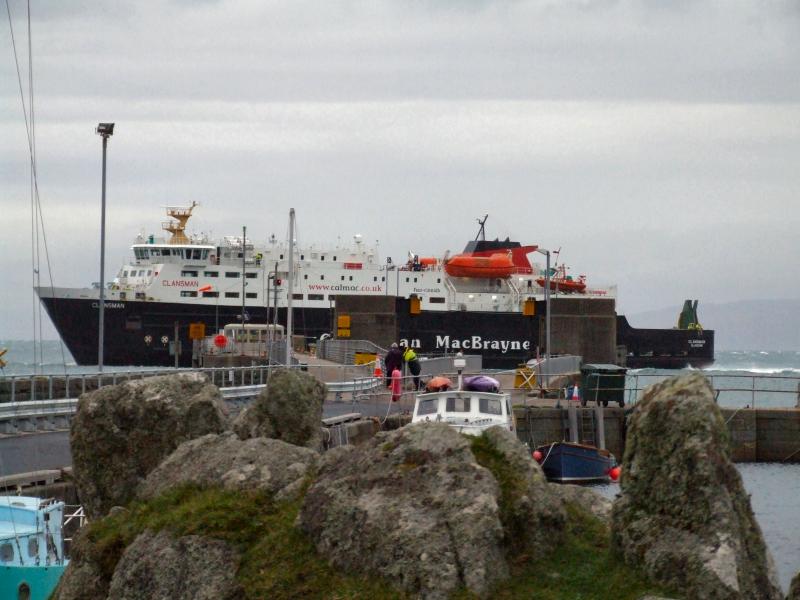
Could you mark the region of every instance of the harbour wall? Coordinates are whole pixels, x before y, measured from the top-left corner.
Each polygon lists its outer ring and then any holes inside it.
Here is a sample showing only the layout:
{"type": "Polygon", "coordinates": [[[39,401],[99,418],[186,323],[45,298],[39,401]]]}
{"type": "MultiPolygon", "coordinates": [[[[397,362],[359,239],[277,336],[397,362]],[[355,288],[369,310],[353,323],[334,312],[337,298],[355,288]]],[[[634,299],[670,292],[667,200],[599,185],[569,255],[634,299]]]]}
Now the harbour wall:
{"type": "MultiPolygon", "coordinates": [[[[800,408],[746,409],[721,408],[730,436],[732,461],[737,462],[781,462],[800,463],[800,408]]],[[[569,438],[567,409],[563,408],[514,407],[518,437],[532,447],[539,446],[569,438]]],[[[617,407],[604,408],[604,422],[606,446],[619,460],[624,451],[624,410],[617,407]]],[[[594,407],[577,408],[579,432],[588,430],[588,424],[592,422],[591,414],[595,411],[594,407]]],[[[585,436],[579,436],[587,442],[593,442],[585,436]]]]}

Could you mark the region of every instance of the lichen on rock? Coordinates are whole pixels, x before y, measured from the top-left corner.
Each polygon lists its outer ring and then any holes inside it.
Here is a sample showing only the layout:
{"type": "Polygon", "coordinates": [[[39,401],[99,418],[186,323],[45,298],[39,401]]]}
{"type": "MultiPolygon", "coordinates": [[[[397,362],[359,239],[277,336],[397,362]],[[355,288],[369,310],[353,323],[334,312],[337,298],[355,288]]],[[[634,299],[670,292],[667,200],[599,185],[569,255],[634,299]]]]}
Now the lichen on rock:
{"type": "Polygon", "coordinates": [[[70,439],[75,483],[82,503],[91,519],[105,514],[112,506],[126,504],[132,499],[139,484],[154,468],[182,442],[210,433],[221,433],[227,426],[224,403],[216,386],[207,383],[201,374],[187,373],[136,380],[102,388],[82,395],[71,428],[70,439]]]}
{"type": "Polygon", "coordinates": [[[282,369],[272,373],[265,388],[256,398],[236,419],[233,425],[233,429],[241,439],[263,437],[279,439],[291,444],[308,447],[317,450],[321,448],[322,437],[321,430],[322,408],[326,393],[325,385],[309,374],[298,370],[282,369]]]}
{"type": "Polygon", "coordinates": [[[707,379],[698,373],[670,379],[648,388],[634,411],[627,434],[626,448],[622,466],[621,494],[613,505],[612,542],[627,564],[641,567],[653,579],[696,598],[721,599],[755,598],[770,600],[782,597],[772,561],[738,473],[731,460],[727,430],[707,379]]]}
{"type": "Polygon", "coordinates": [[[231,431],[220,434],[210,434],[183,443],[147,476],[139,490],[139,496],[145,499],[154,497],[170,489],[186,485],[201,487],[221,487],[225,489],[256,489],[268,492],[277,500],[288,500],[296,498],[309,476],[313,474],[319,457],[318,453],[310,449],[289,444],[280,440],[264,438],[241,440],[231,431]]]}
{"type": "Polygon", "coordinates": [[[175,537],[165,531],[157,533],[146,531],[138,535],[125,550],[115,569],[109,588],[108,598],[116,600],[138,600],[146,598],[168,598],[172,600],[237,600],[243,597],[243,592],[236,579],[239,560],[239,554],[225,542],[196,535],[175,537]]]}

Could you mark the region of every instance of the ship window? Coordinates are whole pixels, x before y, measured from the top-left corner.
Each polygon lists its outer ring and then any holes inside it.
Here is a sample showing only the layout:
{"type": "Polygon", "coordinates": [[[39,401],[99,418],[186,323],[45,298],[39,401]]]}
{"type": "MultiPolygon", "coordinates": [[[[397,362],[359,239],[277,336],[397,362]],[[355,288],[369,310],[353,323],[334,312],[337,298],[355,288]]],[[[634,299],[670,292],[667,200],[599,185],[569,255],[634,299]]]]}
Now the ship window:
{"type": "Polygon", "coordinates": [[[246,298],[254,299],[257,298],[257,293],[253,292],[247,292],[245,295],[246,298]]]}
{"type": "Polygon", "coordinates": [[[320,275],[320,280],[324,280],[325,276],[324,275],[320,275]]]}
{"type": "Polygon", "coordinates": [[[225,292],[225,298],[239,298],[239,293],[237,292],[225,292]]]}
{"type": "Polygon", "coordinates": [[[373,279],[374,282],[377,282],[377,276],[374,276],[373,279]]]}
{"type": "Polygon", "coordinates": [[[337,256],[333,256],[333,261],[336,261],[337,260],[337,256]]]}
{"type": "Polygon", "coordinates": [[[241,258],[243,257],[243,253],[242,252],[238,252],[236,255],[237,258],[241,258]]]}
{"type": "Polygon", "coordinates": [[[283,260],[282,259],[284,258],[283,254],[281,254],[279,255],[279,259],[283,260]]]}
{"type": "Polygon", "coordinates": [[[428,399],[420,401],[417,411],[417,415],[433,414],[437,412],[438,404],[438,399],[428,399]]]}
{"type": "Polygon", "coordinates": [[[479,398],[479,411],[484,414],[501,415],[502,413],[502,407],[500,401],[495,399],[483,398],[479,398]]]}
{"type": "Polygon", "coordinates": [[[151,256],[156,257],[161,256],[160,249],[154,248],[152,249],[151,250],[151,256]]]}
{"type": "Polygon", "coordinates": [[[382,282],[386,281],[385,280],[385,276],[382,276],[381,279],[382,282]]]}
{"type": "Polygon", "coordinates": [[[213,291],[209,291],[207,292],[203,292],[203,297],[209,297],[216,298],[219,296],[219,292],[213,291]]]}
{"type": "Polygon", "coordinates": [[[301,260],[304,260],[304,255],[301,254],[300,257],[301,260]]]}
{"type": "Polygon", "coordinates": [[[303,300],[304,296],[301,292],[300,294],[293,294],[292,298],[295,300],[303,300]]]}
{"type": "Polygon", "coordinates": [[[142,329],[142,321],[141,316],[131,315],[126,320],[125,329],[129,331],[136,331],[142,329]]]}
{"type": "Polygon", "coordinates": [[[226,272],[225,275],[226,278],[238,278],[240,277],[240,273],[238,272],[226,272]]]}
{"type": "Polygon", "coordinates": [[[330,294],[328,297],[329,300],[332,301],[336,299],[336,295],[334,294],[330,294]]]}
{"type": "Polygon", "coordinates": [[[28,538],[28,543],[27,548],[29,557],[36,557],[38,553],[39,548],[38,539],[35,537],[28,538]]]}
{"type": "Polygon", "coordinates": [[[441,304],[445,303],[446,299],[443,297],[431,297],[428,301],[432,304],[441,304]]]}
{"type": "Polygon", "coordinates": [[[441,279],[439,278],[437,278],[437,283],[441,283],[441,279]]]}
{"type": "Polygon", "coordinates": [[[197,297],[197,292],[195,291],[187,291],[185,290],[180,292],[181,297],[197,297]]]}
{"type": "Polygon", "coordinates": [[[192,252],[192,258],[196,260],[200,260],[202,256],[202,251],[199,249],[194,249],[192,252]]]}
{"type": "Polygon", "coordinates": [[[13,561],[14,557],[14,553],[13,546],[9,543],[5,543],[0,546],[0,561],[9,562],[13,561]]]}
{"type": "Polygon", "coordinates": [[[413,279],[414,284],[415,283],[417,282],[417,278],[415,276],[413,279]]]}
{"type": "Polygon", "coordinates": [[[253,279],[257,278],[258,274],[257,272],[247,272],[245,275],[245,277],[249,279],[253,279]]]}
{"type": "Polygon", "coordinates": [[[306,274],[304,274],[304,280],[307,280],[308,279],[308,275],[306,274]]]}
{"type": "Polygon", "coordinates": [[[309,294],[308,296],[308,300],[324,300],[324,295],[322,294],[309,294]]]}
{"type": "Polygon", "coordinates": [[[202,250],[201,259],[202,260],[206,260],[208,256],[209,252],[208,250],[202,250]]]}
{"type": "Polygon", "coordinates": [[[166,248],[162,248],[161,250],[162,256],[170,256],[171,254],[171,249],[166,248]]]}
{"type": "Polygon", "coordinates": [[[406,284],[407,283],[410,281],[408,277],[406,277],[405,280],[406,284]]]}
{"type": "Polygon", "coordinates": [[[182,270],[181,272],[181,276],[184,277],[197,277],[198,275],[198,271],[194,270],[182,270]]]}
{"type": "Polygon", "coordinates": [[[448,397],[446,400],[446,412],[470,412],[470,397],[448,397]]]}
{"type": "Polygon", "coordinates": [[[349,276],[349,281],[352,281],[353,280],[353,276],[349,276]]]}
{"type": "Polygon", "coordinates": [[[321,255],[320,260],[323,261],[325,260],[325,255],[321,255]]]}
{"type": "Polygon", "coordinates": [[[128,277],[128,271],[126,270],[125,272],[124,270],[122,276],[124,277],[128,277]]]}
{"type": "Polygon", "coordinates": [[[345,278],[342,274],[341,279],[343,282],[345,279],[345,278]]]}
{"type": "Polygon", "coordinates": [[[213,278],[217,278],[218,276],[218,272],[214,271],[204,271],[204,277],[213,278]]]}
{"type": "Polygon", "coordinates": [[[147,270],[147,276],[151,276],[152,272],[152,270],[147,270]]]}

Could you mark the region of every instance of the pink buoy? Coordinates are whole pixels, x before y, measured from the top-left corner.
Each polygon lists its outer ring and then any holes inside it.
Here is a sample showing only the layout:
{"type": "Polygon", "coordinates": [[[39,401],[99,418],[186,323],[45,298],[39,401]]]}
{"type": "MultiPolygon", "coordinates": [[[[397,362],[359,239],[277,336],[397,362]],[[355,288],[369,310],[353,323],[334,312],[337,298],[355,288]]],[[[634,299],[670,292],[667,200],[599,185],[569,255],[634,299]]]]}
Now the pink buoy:
{"type": "Polygon", "coordinates": [[[532,454],[533,459],[537,462],[541,463],[543,457],[542,453],[538,450],[535,450],[532,454]]]}
{"type": "Polygon", "coordinates": [[[402,394],[402,385],[401,372],[397,369],[393,369],[391,376],[391,385],[392,401],[395,402],[399,400],[402,394]]]}

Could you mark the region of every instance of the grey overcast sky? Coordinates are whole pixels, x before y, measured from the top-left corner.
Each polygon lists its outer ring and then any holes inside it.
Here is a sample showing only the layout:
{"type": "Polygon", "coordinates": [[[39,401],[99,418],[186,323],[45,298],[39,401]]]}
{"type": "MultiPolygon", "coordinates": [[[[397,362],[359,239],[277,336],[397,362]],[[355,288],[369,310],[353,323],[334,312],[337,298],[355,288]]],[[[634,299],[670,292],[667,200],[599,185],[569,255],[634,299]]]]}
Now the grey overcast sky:
{"type": "MultiPolygon", "coordinates": [[[[800,4],[796,1],[439,1],[91,1],[31,0],[39,183],[55,285],[84,286],[98,280],[101,142],[93,130],[98,121],[117,122],[109,147],[107,278],[116,274],[137,232],[159,232],[163,204],[201,203],[192,226],[218,236],[238,233],[244,223],[255,240],[286,234],[289,207],[297,208],[300,243],[331,242],[359,233],[380,243],[381,255],[402,258],[411,250],[426,255],[460,250],[476,231],[476,218],[489,213],[488,234],[561,249],[564,262],[593,282],[618,284],[618,311],[629,313],[682,304],[684,297],[713,303],[756,298],[799,298],[800,290],[800,4]]],[[[0,338],[32,338],[31,225],[27,143],[7,17],[3,15],[0,67],[0,338]]],[[[9,0],[23,75],[27,73],[25,1],[9,0]]]]}

